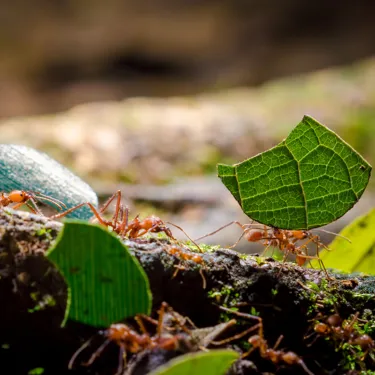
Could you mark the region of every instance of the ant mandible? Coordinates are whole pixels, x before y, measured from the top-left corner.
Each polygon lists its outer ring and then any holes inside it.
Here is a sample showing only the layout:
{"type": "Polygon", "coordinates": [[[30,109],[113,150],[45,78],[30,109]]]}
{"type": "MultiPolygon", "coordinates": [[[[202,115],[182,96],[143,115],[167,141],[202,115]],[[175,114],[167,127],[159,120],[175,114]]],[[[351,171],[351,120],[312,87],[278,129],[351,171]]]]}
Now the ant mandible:
{"type": "MultiPolygon", "coordinates": [[[[190,335],[190,331],[185,326],[185,319],[182,323],[180,317],[165,301],[158,312],[158,321],[140,313],[135,318],[141,332],[139,333],[125,324],[118,323],[111,325],[107,330],[97,332],[106,338],[104,342],[96,349],[87,362],[83,363],[84,366],[91,366],[95,361],[103,352],[108,345],[112,342],[119,346],[119,362],[116,375],[122,374],[126,363],[126,353],[135,354],[147,349],[153,349],[158,348],[166,350],[177,350],[182,342],[189,348],[191,346],[186,337],[186,334],[179,333],[173,334],[169,333],[164,327],[164,317],[167,311],[175,318],[174,322],[179,329],[190,335]],[[157,326],[156,335],[150,335],[146,329],[143,320],[149,321],[157,326]]],[[[72,369],[77,358],[91,343],[95,336],[83,344],[73,355],[69,361],[68,368],[72,369]]]]}
{"type": "Polygon", "coordinates": [[[6,207],[12,204],[15,204],[11,208],[16,210],[22,206],[25,205],[35,214],[43,215],[38,207],[37,202],[39,200],[44,200],[52,203],[56,205],[60,210],[67,206],[64,203],[55,198],[50,197],[39,192],[26,191],[22,190],[13,190],[9,194],[2,192],[0,196],[0,208],[6,207]],[[29,204],[30,201],[33,205],[29,204]]]}

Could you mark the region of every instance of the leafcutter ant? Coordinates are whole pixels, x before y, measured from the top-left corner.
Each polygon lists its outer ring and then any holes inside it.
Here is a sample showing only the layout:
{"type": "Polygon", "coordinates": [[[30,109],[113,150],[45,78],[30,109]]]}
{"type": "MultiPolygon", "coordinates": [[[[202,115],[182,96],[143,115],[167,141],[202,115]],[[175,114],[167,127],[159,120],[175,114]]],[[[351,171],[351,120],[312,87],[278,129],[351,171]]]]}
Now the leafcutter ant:
{"type": "MultiPolygon", "coordinates": [[[[170,255],[177,257],[181,262],[180,264],[175,266],[176,270],[173,275],[172,278],[176,277],[177,274],[179,270],[184,270],[186,269],[181,263],[185,261],[191,261],[197,264],[198,265],[203,266],[204,264],[204,260],[202,256],[202,255],[195,253],[187,252],[180,248],[175,246],[165,245],[167,246],[163,246],[164,251],[165,251],[170,255]]],[[[199,268],[199,272],[202,278],[203,284],[203,289],[205,289],[207,284],[206,279],[203,273],[203,268],[199,268]]]]}
{"type": "MultiPolygon", "coordinates": [[[[77,205],[61,213],[51,216],[50,219],[57,219],[61,218],[85,205],[86,205],[90,208],[94,215],[94,220],[96,219],[100,224],[106,227],[109,227],[122,238],[136,239],[148,233],[157,233],[164,232],[168,238],[176,241],[176,238],[173,236],[171,231],[160,218],[152,215],[140,221],[138,214],[133,220],[129,221],[129,208],[123,205],[121,202],[122,195],[120,190],[117,190],[104,204],[100,210],[96,209],[90,202],[85,202],[77,205]],[[107,220],[102,215],[116,198],[115,210],[111,219],[107,220]]],[[[172,223],[167,222],[180,230],[195,244],[194,240],[192,240],[182,228],[172,223]]],[[[201,251],[200,247],[196,244],[197,248],[201,251]]]]}
{"type": "Polygon", "coordinates": [[[47,201],[54,204],[61,210],[67,205],[55,198],[50,197],[39,192],[26,191],[22,190],[14,190],[9,193],[1,193],[0,198],[0,208],[10,206],[8,205],[15,204],[10,208],[17,209],[24,205],[26,205],[32,212],[36,214],[43,215],[39,208],[38,209],[37,201],[47,201]]]}
{"type": "Polygon", "coordinates": [[[272,362],[276,365],[280,363],[284,363],[288,365],[300,365],[308,375],[314,375],[307,367],[302,358],[295,353],[291,351],[277,350],[283,338],[282,334],[271,349],[269,346],[267,341],[264,337],[263,326],[263,321],[261,317],[240,312],[220,306],[220,309],[237,315],[246,319],[256,320],[258,323],[245,331],[221,341],[215,343],[220,345],[242,338],[252,331],[258,330],[258,333],[249,337],[248,341],[252,347],[246,352],[242,354],[242,358],[249,356],[253,351],[258,350],[261,357],[272,362]]]}
{"type": "MultiPolygon", "coordinates": [[[[140,333],[125,324],[118,323],[111,325],[108,329],[98,332],[99,335],[104,336],[105,340],[95,351],[83,365],[88,366],[92,365],[95,361],[100,356],[110,343],[113,343],[120,347],[119,354],[119,362],[116,375],[122,374],[125,366],[127,353],[134,354],[141,352],[147,349],[154,349],[159,348],[167,350],[177,350],[181,347],[186,348],[190,351],[193,350],[193,343],[189,341],[190,337],[190,330],[185,327],[186,321],[181,319],[179,314],[175,313],[171,307],[167,303],[163,302],[158,313],[158,321],[141,314],[136,316],[135,319],[139,327],[140,333]],[[165,328],[165,313],[172,314],[174,327],[165,328]],[[144,320],[156,325],[156,334],[152,335],[147,331],[144,320]]],[[[78,357],[91,343],[95,336],[87,341],[74,353],[69,362],[68,368],[72,369],[78,357]]]]}
{"type": "Polygon", "coordinates": [[[316,321],[313,328],[314,332],[305,337],[305,340],[315,334],[318,336],[308,345],[312,346],[319,336],[328,337],[332,338],[340,348],[345,343],[352,345],[358,345],[364,353],[360,359],[363,360],[369,352],[375,348],[375,342],[369,335],[360,332],[356,324],[359,320],[358,318],[359,314],[358,312],[349,320],[342,320],[339,314],[335,313],[322,320],[313,319],[316,321]]]}
{"type": "MultiPolygon", "coordinates": [[[[242,224],[237,221],[233,221],[212,232],[197,239],[194,241],[197,241],[214,234],[223,229],[233,224],[239,225],[243,232],[237,241],[231,246],[229,248],[235,247],[244,236],[249,242],[261,243],[265,248],[263,254],[271,247],[279,249],[284,255],[283,261],[287,260],[289,254],[294,254],[296,257],[296,263],[301,266],[305,264],[306,260],[317,259],[328,279],[330,278],[322,261],[319,256],[319,251],[323,248],[329,250],[329,249],[326,245],[322,243],[319,236],[309,231],[303,230],[288,230],[270,227],[256,223],[242,224]],[[316,245],[316,255],[312,256],[308,254],[308,244],[312,243],[316,245]]],[[[342,237],[350,242],[347,238],[335,233],[321,229],[322,231],[342,237]]]]}

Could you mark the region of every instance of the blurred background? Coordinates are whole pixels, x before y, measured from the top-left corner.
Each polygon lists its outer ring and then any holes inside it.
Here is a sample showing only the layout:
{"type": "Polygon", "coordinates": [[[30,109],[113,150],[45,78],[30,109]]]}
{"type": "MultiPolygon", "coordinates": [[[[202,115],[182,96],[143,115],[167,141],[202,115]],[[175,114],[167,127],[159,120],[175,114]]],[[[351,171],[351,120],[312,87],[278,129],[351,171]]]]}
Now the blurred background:
{"type": "MultiPolygon", "coordinates": [[[[249,221],[231,195],[216,176],[216,164],[239,162],[278,144],[307,113],[334,130],[367,158],[370,163],[375,164],[375,2],[370,0],[353,2],[280,0],[272,2],[256,0],[109,0],[105,1],[89,0],[2,0],[0,13],[0,143],[24,144],[45,152],[70,168],[93,187],[102,201],[121,188],[133,215],[156,214],[183,227],[195,239],[233,220],[249,221]]],[[[327,228],[336,231],[375,204],[373,183],[358,204],[348,214],[327,228]]],[[[234,243],[242,231],[234,226],[207,238],[205,242],[226,245],[234,243]]],[[[237,248],[249,252],[250,245],[244,241],[237,248]]]]}

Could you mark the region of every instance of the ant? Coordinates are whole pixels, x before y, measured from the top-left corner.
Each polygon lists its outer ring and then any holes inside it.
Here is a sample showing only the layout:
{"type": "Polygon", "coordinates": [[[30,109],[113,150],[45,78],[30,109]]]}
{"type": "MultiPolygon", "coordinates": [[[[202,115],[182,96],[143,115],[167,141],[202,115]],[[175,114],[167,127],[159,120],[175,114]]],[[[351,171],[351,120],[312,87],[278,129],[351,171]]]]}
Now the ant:
{"type": "MultiPolygon", "coordinates": [[[[311,337],[312,334],[317,333],[317,335],[322,336],[331,337],[335,342],[340,342],[340,346],[345,342],[351,345],[358,345],[365,353],[361,359],[362,361],[369,351],[375,347],[375,342],[368,334],[361,334],[355,324],[358,320],[359,313],[353,314],[352,320],[345,320],[343,321],[339,314],[335,313],[327,317],[324,322],[318,321],[314,326],[314,332],[311,334],[305,337],[305,339],[311,337]]],[[[315,338],[309,346],[313,345],[317,338],[315,338]]]]}
{"type": "MultiPolygon", "coordinates": [[[[243,232],[237,241],[228,248],[234,248],[244,236],[249,242],[260,243],[265,247],[263,254],[271,247],[274,247],[285,253],[283,260],[284,263],[290,253],[296,255],[296,262],[299,266],[303,266],[307,259],[317,259],[329,280],[330,278],[324,265],[319,256],[319,250],[323,248],[329,250],[327,246],[321,242],[319,236],[305,230],[288,230],[271,227],[263,226],[263,228],[256,228],[256,226],[262,225],[260,224],[252,222],[248,224],[242,224],[237,221],[233,221],[212,232],[195,240],[197,241],[214,234],[223,229],[233,224],[238,225],[243,231],[243,232]],[[312,256],[308,255],[308,249],[307,245],[313,242],[316,246],[316,255],[312,256]],[[301,244],[297,244],[301,241],[305,241],[301,244]]],[[[335,233],[321,229],[321,231],[342,237],[350,242],[347,238],[335,233]]]]}
{"type": "Polygon", "coordinates": [[[61,210],[67,206],[62,202],[54,198],[50,197],[39,192],[26,191],[22,190],[13,190],[9,194],[2,192],[0,196],[0,208],[6,207],[13,204],[12,209],[17,209],[24,205],[25,205],[35,214],[43,215],[38,207],[37,202],[39,200],[44,200],[50,202],[54,204],[61,210]],[[30,202],[33,204],[32,206],[30,202]]]}
{"type": "Polygon", "coordinates": [[[295,353],[291,351],[277,350],[277,348],[280,344],[283,338],[282,334],[276,342],[272,349],[269,347],[267,341],[264,337],[263,321],[261,317],[240,312],[221,306],[219,306],[220,309],[227,312],[233,313],[241,317],[258,321],[259,322],[245,331],[221,341],[212,343],[216,345],[221,345],[243,337],[253,330],[258,330],[258,333],[249,337],[248,341],[252,346],[248,351],[242,354],[241,358],[244,358],[248,356],[254,351],[258,349],[261,357],[272,362],[276,365],[283,362],[289,365],[299,364],[308,375],[314,375],[307,367],[302,358],[295,353]]]}
{"type": "MultiPolygon", "coordinates": [[[[204,260],[202,256],[196,253],[189,253],[184,251],[180,248],[175,246],[164,246],[163,249],[170,255],[175,256],[179,259],[181,259],[181,262],[185,261],[191,261],[199,265],[204,265],[204,260]]],[[[206,279],[203,273],[203,269],[199,267],[199,272],[202,278],[203,284],[203,289],[205,289],[207,285],[206,279]]],[[[176,270],[173,275],[172,278],[176,277],[177,274],[179,270],[183,270],[187,268],[181,265],[181,263],[179,265],[175,265],[176,269],[176,270]]]]}
{"type": "Polygon", "coordinates": [[[85,205],[89,207],[93,213],[97,221],[102,225],[111,228],[116,233],[123,238],[127,237],[133,239],[137,238],[149,232],[156,233],[163,232],[171,239],[175,240],[170,230],[161,219],[155,216],[150,216],[141,221],[137,215],[133,220],[129,222],[129,211],[128,206],[124,208],[121,202],[121,191],[119,190],[110,197],[99,211],[89,202],[82,203],[70,208],[63,212],[50,217],[52,220],[61,218],[85,205]],[[110,220],[105,219],[102,215],[106,210],[112,201],[116,199],[117,197],[114,215],[110,220]]]}
{"type": "MultiPolygon", "coordinates": [[[[176,241],[176,238],[173,236],[171,231],[161,219],[153,215],[140,220],[138,214],[133,220],[129,221],[129,209],[126,205],[125,209],[121,201],[122,196],[120,190],[119,190],[111,196],[104,204],[102,208],[98,210],[89,202],[85,202],[77,205],[63,212],[50,217],[52,220],[61,218],[85,205],[89,206],[95,217],[94,217],[102,226],[109,227],[122,238],[136,239],[148,233],[158,233],[163,232],[172,240],[176,241]],[[102,215],[107,209],[108,207],[116,198],[115,212],[110,220],[105,219],[102,215]]],[[[194,243],[195,243],[186,233],[182,228],[172,223],[168,223],[179,229],[194,243]]],[[[201,252],[203,252],[197,244],[196,245],[201,252]]]]}
{"type": "MultiPolygon", "coordinates": [[[[91,366],[111,342],[116,344],[120,348],[119,353],[119,362],[116,375],[122,374],[126,364],[126,357],[127,353],[135,354],[143,351],[147,349],[151,349],[178,350],[183,343],[187,349],[192,349],[191,343],[187,339],[186,334],[173,332],[176,334],[169,333],[168,331],[177,331],[177,328],[169,328],[164,327],[165,323],[165,316],[168,312],[173,318],[173,323],[181,330],[190,335],[190,330],[185,327],[186,320],[182,320],[180,315],[174,312],[172,308],[164,301],[158,313],[158,320],[155,320],[143,314],[136,315],[134,319],[137,323],[141,332],[139,333],[125,324],[119,323],[111,325],[108,329],[97,332],[101,335],[105,337],[105,341],[96,349],[87,362],[83,363],[84,366],[91,366]],[[144,320],[156,325],[156,335],[151,335],[145,328],[144,320]]],[[[91,343],[95,336],[87,341],[74,353],[69,362],[68,368],[72,369],[77,358],[91,343]]]]}

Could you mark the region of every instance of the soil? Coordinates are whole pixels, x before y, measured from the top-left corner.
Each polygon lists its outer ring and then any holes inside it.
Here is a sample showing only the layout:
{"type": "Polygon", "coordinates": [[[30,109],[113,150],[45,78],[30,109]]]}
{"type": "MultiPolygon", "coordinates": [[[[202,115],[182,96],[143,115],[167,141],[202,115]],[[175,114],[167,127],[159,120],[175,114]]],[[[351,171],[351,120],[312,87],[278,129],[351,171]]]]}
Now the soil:
{"type": "MultiPolygon", "coordinates": [[[[330,279],[320,270],[303,268],[291,263],[281,263],[272,259],[240,254],[234,251],[217,247],[204,247],[202,264],[182,260],[164,250],[166,241],[144,238],[137,241],[125,240],[127,247],[138,259],[148,275],[153,296],[153,317],[163,301],[171,305],[176,312],[191,319],[198,328],[212,327],[234,318],[247,327],[254,323],[219,308],[219,306],[236,307],[242,312],[256,314],[263,319],[265,338],[271,348],[282,334],[283,339],[279,349],[296,352],[313,374],[353,374],[374,368],[371,348],[362,352],[356,346],[351,344],[349,336],[339,342],[329,335],[320,336],[313,331],[317,320],[324,322],[330,314],[337,313],[344,320],[358,312],[359,322],[366,321],[369,335],[374,324],[372,312],[375,307],[373,277],[330,273],[330,279]],[[175,266],[183,267],[177,274],[175,266]]],[[[88,339],[97,333],[97,329],[70,320],[64,328],[60,328],[66,304],[67,288],[63,278],[43,254],[52,245],[62,227],[61,223],[50,221],[46,218],[18,211],[2,210],[0,216],[0,327],[1,337],[0,362],[2,367],[11,368],[13,374],[32,374],[31,369],[44,368],[44,374],[115,374],[118,363],[118,348],[113,344],[98,359],[93,366],[84,366],[77,360],[74,370],[68,370],[68,362],[75,351],[88,339]]],[[[300,364],[290,365],[281,362],[275,365],[254,351],[247,359],[238,361],[230,370],[229,374],[307,374],[300,364]]],[[[173,357],[191,350],[186,346],[178,351],[150,350],[129,357],[126,374],[144,374],[173,357]]],[[[226,345],[241,352],[246,351],[246,339],[231,342],[226,345]]],[[[222,335],[220,339],[238,332],[241,326],[237,326],[222,335]]],[[[198,250],[193,245],[190,250],[185,247],[181,250],[187,253],[194,253],[198,250]]],[[[100,345],[102,337],[98,335],[96,342],[100,345]]],[[[351,338],[358,331],[353,330],[351,338]]]]}

